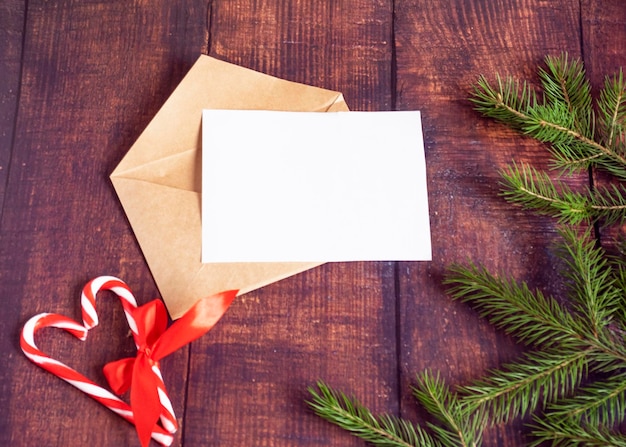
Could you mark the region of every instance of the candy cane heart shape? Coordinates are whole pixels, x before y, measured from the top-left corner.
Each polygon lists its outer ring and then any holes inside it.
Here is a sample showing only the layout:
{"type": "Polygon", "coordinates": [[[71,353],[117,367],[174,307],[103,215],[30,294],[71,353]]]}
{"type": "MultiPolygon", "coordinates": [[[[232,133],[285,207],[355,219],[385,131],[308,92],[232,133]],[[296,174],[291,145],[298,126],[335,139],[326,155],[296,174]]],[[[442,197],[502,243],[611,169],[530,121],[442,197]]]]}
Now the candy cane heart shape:
{"type": "Polygon", "coordinates": [[[167,313],[161,300],[155,300],[131,311],[131,317],[137,325],[137,336],[138,352],[136,357],[119,360],[105,365],[104,372],[113,390],[118,393],[124,393],[129,387],[131,406],[135,415],[135,423],[142,446],[147,446],[151,435],[151,431],[159,417],[166,428],[170,422],[175,425],[175,420],[167,421],[168,409],[164,408],[162,396],[167,395],[159,368],[159,361],[168,355],[206,333],[217,323],[237,295],[236,290],[221,293],[201,299],[167,329],[167,313]]]}
{"type": "MultiPolygon", "coordinates": [[[[39,350],[35,343],[34,338],[36,332],[43,328],[49,327],[62,329],[84,341],[88,332],[87,328],[73,320],[59,314],[41,313],[29,319],[24,326],[21,333],[20,342],[21,348],[27,358],[37,365],[55,375],[83,392],[115,413],[119,415],[131,423],[135,424],[134,414],[130,406],[110,392],[63,363],[50,357],[39,350]]],[[[158,425],[154,425],[151,430],[150,436],[162,445],[169,446],[173,443],[173,435],[158,425]]]]}

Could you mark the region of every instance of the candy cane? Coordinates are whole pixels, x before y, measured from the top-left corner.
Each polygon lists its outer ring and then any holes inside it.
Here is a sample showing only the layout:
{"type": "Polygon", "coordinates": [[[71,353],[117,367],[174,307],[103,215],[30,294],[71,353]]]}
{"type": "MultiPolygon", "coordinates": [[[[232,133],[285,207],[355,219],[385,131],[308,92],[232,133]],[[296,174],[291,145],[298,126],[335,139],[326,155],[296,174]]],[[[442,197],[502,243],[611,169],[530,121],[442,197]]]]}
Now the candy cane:
{"type": "MultiPolygon", "coordinates": [[[[84,325],[88,330],[98,325],[98,318],[95,306],[97,293],[104,290],[112,291],[120,298],[125,315],[137,347],[139,347],[137,342],[138,332],[137,325],[132,315],[132,310],[137,307],[136,300],[128,285],[120,279],[112,276],[102,276],[93,279],[85,285],[81,294],[81,300],[82,314],[84,325]]],[[[159,380],[158,391],[159,399],[164,412],[160,415],[161,424],[171,433],[177,432],[178,427],[178,423],[170,400],[166,391],[165,386],[159,369],[156,365],[151,369],[159,380]]]]}
{"type": "MultiPolygon", "coordinates": [[[[25,355],[34,363],[65,381],[83,392],[115,413],[134,424],[133,412],[129,405],[110,392],[63,363],[52,358],[43,353],[35,344],[34,335],[40,328],[51,327],[63,329],[81,340],[86,340],[88,329],[73,320],[59,314],[41,313],[28,320],[21,333],[20,342],[21,348],[25,355]]],[[[154,440],[165,446],[170,446],[173,442],[173,435],[157,425],[151,435],[154,440]]]]}
{"type": "MultiPolygon", "coordinates": [[[[128,286],[120,279],[110,276],[102,276],[92,280],[84,287],[81,296],[81,304],[83,321],[82,325],[64,316],[56,314],[44,313],[34,316],[25,324],[20,337],[20,344],[23,352],[32,362],[62,379],[83,392],[128,421],[134,424],[133,413],[131,407],[112,393],[96,384],[65,364],[53,359],[42,352],[36,345],[34,341],[34,334],[43,327],[53,327],[63,329],[83,341],[87,338],[87,332],[98,324],[98,318],[95,306],[97,292],[104,290],[110,290],[120,298],[129,326],[137,345],[137,326],[131,311],[137,307],[136,301],[128,286]]],[[[164,428],[156,425],[151,437],[161,444],[167,446],[171,445],[173,441],[172,434],[176,432],[178,426],[171,402],[167,394],[159,368],[155,365],[152,369],[159,381],[158,393],[163,412],[159,417],[164,428]]]]}
{"type": "Polygon", "coordinates": [[[138,306],[136,300],[130,289],[125,282],[115,277],[109,276],[102,276],[93,279],[85,285],[81,294],[81,300],[82,316],[84,325],[88,330],[93,328],[98,325],[99,321],[95,306],[97,293],[104,290],[109,290],[113,292],[120,298],[125,315],[134,338],[136,341],[137,333],[137,326],[130,312],[138,306]]]}

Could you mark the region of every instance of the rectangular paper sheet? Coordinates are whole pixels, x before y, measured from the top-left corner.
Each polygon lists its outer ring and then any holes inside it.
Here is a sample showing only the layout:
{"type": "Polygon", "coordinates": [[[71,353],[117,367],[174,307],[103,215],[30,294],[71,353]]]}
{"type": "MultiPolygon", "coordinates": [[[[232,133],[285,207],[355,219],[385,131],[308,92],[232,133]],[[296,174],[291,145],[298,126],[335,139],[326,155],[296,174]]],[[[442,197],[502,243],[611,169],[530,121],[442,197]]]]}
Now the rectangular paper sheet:
{"type": "Polygon", "coordinates": [[[420,111],[384,112],[335,112],[329,113],[240,110],[203,110],[202,163],[202,262],[207,263],[240,262],[306,262],[399,260],[419,261],[432,259],[428,208],[426,171],[420,111]]]}

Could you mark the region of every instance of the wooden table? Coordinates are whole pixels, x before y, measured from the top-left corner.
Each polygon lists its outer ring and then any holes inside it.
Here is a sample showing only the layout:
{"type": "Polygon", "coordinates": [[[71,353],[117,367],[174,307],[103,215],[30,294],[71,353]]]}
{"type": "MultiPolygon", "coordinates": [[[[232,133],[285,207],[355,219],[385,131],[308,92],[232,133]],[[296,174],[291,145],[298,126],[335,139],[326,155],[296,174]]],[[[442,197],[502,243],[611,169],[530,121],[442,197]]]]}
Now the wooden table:
{"type": "MultiPolygon", "coordinates": [[[[464,384],[521,352],[512,340],[482,320],[472,308],[450,299],[441,281],[449,263],[471,259],[556,294],[561,290],[549,245],[555,234],[555,222],[507,206],[498,195],[498,170],[514,159],[546,166],[546,149],[476,114],[467,99],[477,76],[498,71],[536,81],[535,68],[545,56],[565,52],[583,59],[594,86],[626,63],[626,4],[621,0],[336,0],[88,1],[0,0],[0,295],[4,314],[0,320],[0,444],[15,446],[100,446],[139,445],[132,427],[84,395],[26,360],[18,348],[19,329],[30,316],[46,311],[80,318],[78,296],[86,280],[105,273],[126,279],[143,304],[159,294],[108,176],[201,53],[280,77],[343,92],[352,110],[422,110],[425,137],[433,247],[433,262],[371,262],[327,264],[240,297],[211,333],[162,361],[165,380],[181,423],[174,445],[247,446],[360,446],[364,443],[313,415],[305,404],[307,387],[319,379],[356,397],[376,411],[401,415],[417,422],[425,417],[409,393],[416,374],[425,369],[439,370],[450,384],[464,384]]],[[[103,299],[99,307],[102,323],[84,345],[52,331],[38,338],[41,347],[103,384],[102,364],[134,353],[120,306],[115,300],[103,299]]],[[[484,445],[522,445],[520,424],[489,429],[484,445]]]]}

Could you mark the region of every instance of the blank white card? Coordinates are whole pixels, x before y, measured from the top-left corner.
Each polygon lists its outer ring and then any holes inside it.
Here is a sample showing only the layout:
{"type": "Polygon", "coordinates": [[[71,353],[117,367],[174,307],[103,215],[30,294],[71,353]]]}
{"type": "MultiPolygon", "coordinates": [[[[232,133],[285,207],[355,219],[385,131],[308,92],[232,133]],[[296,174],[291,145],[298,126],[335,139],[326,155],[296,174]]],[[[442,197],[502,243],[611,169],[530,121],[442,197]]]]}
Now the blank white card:
{"type": "Polygon", "coordinates": [[[386,112],[297,112],[218,110],[203,110],[202,134],[202,262],[309,262],[397,260],[431,260],[431,250],[425,158],[420,113],[416,111],[386,112]]]}

